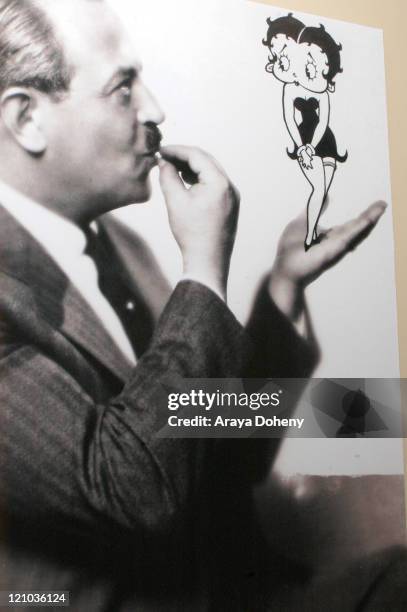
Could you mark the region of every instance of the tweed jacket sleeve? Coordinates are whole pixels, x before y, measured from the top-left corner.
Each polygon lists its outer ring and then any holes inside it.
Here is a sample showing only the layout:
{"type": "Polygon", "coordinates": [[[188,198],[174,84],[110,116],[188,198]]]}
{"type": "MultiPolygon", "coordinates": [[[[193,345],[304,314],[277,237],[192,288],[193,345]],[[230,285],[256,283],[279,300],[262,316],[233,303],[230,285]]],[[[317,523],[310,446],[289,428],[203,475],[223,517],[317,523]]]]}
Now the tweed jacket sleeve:
{"type": "Polygon", "coordinates": [[[246,373],[248,377],[308,378],[312,373],[319,359],[319,349],[315,341],[308,341],[298,334],[291,322],[281,312],[271,299],[267,289],[267,278],[261,285],[257,295],[246,327],[246,331],[256,349],[249,355],[246,373]]]}
{"type": "Polygon", "coordinates": [[[175,289],[160,319],[149,349],[130,373],[126,384],[113,396],[99,390],[110,385],[107,370],[102,381],[100,367],[96,368],[89,356],[41,317],[30,297],[28,288],[7,275],[0,275],[2,308],[1,315],[0,405],[2,434],[0,443],[1,497],[2,511],[7,515],[40,523],[69,525],[74,529],[91,529],[126,528],[155,533],[165,531],[179,516],[190,497],[199,475],[201,444],[199,440],[173,440],[156,437],[164,413],[157,408],[163,400],[166,384],[184,377],[238,376],[241,372],[243,356],[250,350],[243,329],[217,296],[197,283],[183,282],[175,289]]]}

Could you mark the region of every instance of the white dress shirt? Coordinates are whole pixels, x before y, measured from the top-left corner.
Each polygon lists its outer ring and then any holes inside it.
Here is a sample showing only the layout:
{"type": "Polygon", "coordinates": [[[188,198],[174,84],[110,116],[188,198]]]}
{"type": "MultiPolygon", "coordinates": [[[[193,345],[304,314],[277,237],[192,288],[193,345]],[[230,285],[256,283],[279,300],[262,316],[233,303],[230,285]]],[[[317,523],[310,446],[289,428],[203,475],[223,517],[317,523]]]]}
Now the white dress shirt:
{"type": "Polygon", "coordinates": [[[32,200],[4,183],[0,181],[0,203],[41,245],[65,274],[99,318],[105,329],[130,362],[136,364],[136,357],[121,322],[113,308],[100,290],[98,284],[98,274],[94,261],[84,252],[87,244],[86,237],[82,230],[68,220],[32,200]]]}

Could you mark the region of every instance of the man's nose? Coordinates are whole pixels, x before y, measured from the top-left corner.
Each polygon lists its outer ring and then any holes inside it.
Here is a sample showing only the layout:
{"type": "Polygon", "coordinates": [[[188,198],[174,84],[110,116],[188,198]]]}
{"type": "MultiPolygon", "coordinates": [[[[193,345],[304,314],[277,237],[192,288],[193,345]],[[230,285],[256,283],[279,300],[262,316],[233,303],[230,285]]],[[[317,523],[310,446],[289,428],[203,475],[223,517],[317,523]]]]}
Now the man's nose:
{"type": "Polygon", "coordinates": [[[138,110],[137,117],[139,122],[144,124],[147,123],[153,123],[157,125],[163,123],[165,119],[165,115],[154,96],[147,87],[143,85],[138,97],[138,110]]]}

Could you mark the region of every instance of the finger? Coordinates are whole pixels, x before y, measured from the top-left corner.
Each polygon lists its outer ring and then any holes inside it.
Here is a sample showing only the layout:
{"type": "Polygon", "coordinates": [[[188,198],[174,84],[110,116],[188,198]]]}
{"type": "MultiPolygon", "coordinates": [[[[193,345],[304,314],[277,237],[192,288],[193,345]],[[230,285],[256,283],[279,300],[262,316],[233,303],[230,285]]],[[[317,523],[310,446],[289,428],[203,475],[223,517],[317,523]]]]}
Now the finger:
{"type": "Polygon", "coordinates": [[[179,145],[161,147],[161,154],[163,158],[171,162],[176,166],[181,164],[181,172],[187,167],[198,176],[199,182],[204,184],[211,183],[221,175],[226,176],[224,171],[213,157],[198,148],[179,145]]]}
{"type": "Polygon", "coordinates": [[[160,177],[160,185],[166,201],[170,201],[178,195],[185,192],[185,188],[176,168],[170,163],[161,159],[158,162],[160,177]]]}
{"type": "Polygon", "coordinates": [[[349,247],[360,243],[360,238],[364,239],[367,230],[370,234],[371,229],[372,230],[386,210],[387,206],[384,202],[378,202],[368,207],[360,216],[344,224],[336,229],[336,233],[339,239],[343,240],[349,247]]]}
{"type": "Polygon", "coordinates": [[[184,181],[191,186],[199,183],[199,175],[191,169],[189,165],[185,162],[181,162],[177,159],[174,164],[180,173],[183,180],[184,181]]]}
{"type": "Polygon", "coordinates": [[[320,248],[324,248],[329,259],[336,262],[349,252],[355,249],[371,232],[385,211],[387,206],[384,202],[377,202],[369,207],[358,217],[336,228],[327,233],[327,239],[320,244],[320,248]]]}

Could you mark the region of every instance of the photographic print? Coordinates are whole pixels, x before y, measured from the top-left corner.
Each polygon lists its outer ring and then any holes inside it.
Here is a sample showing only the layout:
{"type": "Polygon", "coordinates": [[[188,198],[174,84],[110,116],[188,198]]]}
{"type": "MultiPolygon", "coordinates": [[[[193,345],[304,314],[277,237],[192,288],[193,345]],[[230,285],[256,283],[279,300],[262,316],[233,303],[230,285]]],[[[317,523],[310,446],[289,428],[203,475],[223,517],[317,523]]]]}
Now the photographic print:
{"type": "Polygon", "coordinates": [[[78,612],[225,612],[405,610],[406,563],[402,441],[393,235],[382,31],[242,0],[0,0],[0,531],[0,608],[65,607],[78,612]]]}

